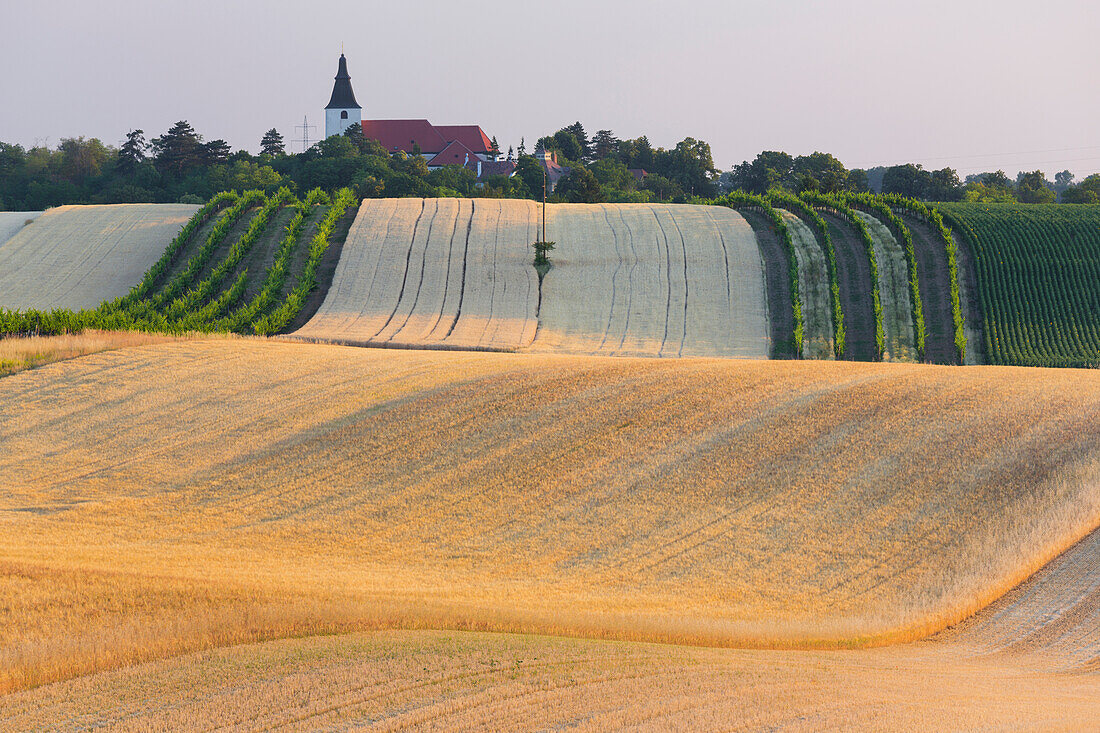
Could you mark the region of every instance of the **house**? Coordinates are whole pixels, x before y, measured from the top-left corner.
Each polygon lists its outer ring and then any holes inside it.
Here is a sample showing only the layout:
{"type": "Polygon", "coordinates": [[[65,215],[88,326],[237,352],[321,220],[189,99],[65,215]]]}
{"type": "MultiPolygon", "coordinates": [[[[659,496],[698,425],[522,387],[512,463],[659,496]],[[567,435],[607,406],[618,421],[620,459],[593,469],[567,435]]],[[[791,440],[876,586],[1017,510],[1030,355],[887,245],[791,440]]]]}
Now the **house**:
{"type": "Polygon", "coordinates": [[[558,163],[556,152],[543,150],[536,153],[536,157],[546,173],[547,192],[552,193],[555,189],[559,181],[570,172],[570,168],[562,166],[558,163]]]}

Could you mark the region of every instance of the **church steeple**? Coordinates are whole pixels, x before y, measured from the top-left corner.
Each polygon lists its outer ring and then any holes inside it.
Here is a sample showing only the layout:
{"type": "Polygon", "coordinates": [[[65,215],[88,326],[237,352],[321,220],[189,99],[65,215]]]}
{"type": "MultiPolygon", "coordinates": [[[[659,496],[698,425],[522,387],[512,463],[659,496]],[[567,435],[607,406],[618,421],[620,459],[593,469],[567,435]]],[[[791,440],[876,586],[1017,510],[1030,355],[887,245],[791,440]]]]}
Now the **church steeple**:
{"type": "Polygon", "coordinates": [[[326,109],[361,109],[355,98],[351,83],[351,78],[347,69],[346,58],[342,52],[339,61],[339,65],[331,97],[326,109]]]}
{"type": "Polygon", "coordinates": [[[343,133],[350,125],[361,122],[361,108],[355,98],[345,56],[341,52],[338,69],[329,103],[325,108],[326,128],[326,137],[343,133]]]}

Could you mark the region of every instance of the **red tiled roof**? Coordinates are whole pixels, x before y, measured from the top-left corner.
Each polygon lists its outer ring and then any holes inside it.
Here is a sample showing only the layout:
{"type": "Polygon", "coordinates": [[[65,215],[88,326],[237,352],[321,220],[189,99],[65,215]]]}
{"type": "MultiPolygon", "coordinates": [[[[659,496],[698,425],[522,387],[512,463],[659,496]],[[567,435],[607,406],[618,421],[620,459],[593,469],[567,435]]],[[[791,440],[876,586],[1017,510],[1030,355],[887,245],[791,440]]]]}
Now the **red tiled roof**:
{"type": "Polygon", "coordinates": [[[364,137],[377,140],[390,152],[397,150],[411,152],[417,143],[424,154],[434,154],[442,152],[448,143],[436,128],[427,119],[408,119],[406,120],[363,120],[361,124],[364,137]]]}
{"type": "Polygon", "coordinates": [[[477,155],[459,140],[453,140],[439,153],[428,161],[427,166],[460,165],[464,165],[468,160],[476,163],[477,155]]]}
{"type": "Polygon", "coordinates": [[[459,141],[473,152],[483,154],[488,154],[491,147],[491,141],[481,128],[477,125],[435,125],[435,129],[447,142],[455,140],[459,141]]]}

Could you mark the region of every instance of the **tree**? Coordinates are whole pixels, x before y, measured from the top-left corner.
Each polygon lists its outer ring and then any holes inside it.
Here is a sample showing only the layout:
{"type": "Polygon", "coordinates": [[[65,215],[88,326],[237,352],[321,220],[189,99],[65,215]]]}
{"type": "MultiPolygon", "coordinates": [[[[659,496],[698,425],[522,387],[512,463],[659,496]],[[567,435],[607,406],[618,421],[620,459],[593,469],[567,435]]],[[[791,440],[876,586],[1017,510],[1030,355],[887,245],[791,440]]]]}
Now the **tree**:
{"type": "Polygon", "coordinates": [[[580,147],[580,154],[576,157],[571,157],[570,160],[587,160],[590,156],[590,146],[588,137],[583,126],[580,121],[578,121],[558,131],[560,133],[566,133],[572,135],[576,140],[580,147]]]}
{"type": "Polygon", "coordinates": [[[962,184],[956,171],[949,167],[931,172],[926,193],[928,200],[944,202],[958,201],[962,196],[962,184]]]}
{"type": "Polygon", "coordinates": [[[1068,188],[1063,192],[1062,199],[1063,203],[1079,203],[1096,204],[1100,203],[1100,174],[1093,174],[1084,179],[1080,184],[1068,188]]]}
{"type": "Polygon", "coordinates": [[[869,180],[866,170],[856,168],[848,171],[846,186],[846,191],[857,193],[866,193],[870,192],[869,180]]]}
{"type": "Polygon", "coordinates": [[[884,172],[882,184],[882,192],[888,194],[895,194],[920,199],[925,199],[931,183],[931,175],[919,164],[905,164],[890,167],[884,172]]]}
{"type": "Polygon", "coordinates": [[[597,203],[605,201],[606,197],[593,173],[580,164],[574,164],[567,175],[559,180],[555,190],[556,195],[571,203],[597,203]]]}
{"type": "Polygon", "coordinates": [[[848,172],[842,163],[831,154],[819,152],[815,152],[809,155],[799,156],[793,160],[792,173],[797,181],[799,190],[817,190],[827,193],[835,193],[845,190],[847,186],[848,172]]]}
{"type": "Polygon", "coordinates": [[[689,137],[683,140],[672,150],[659,157],[663,159],[664,165],[657,166],[660,173],[677,182],[681,188],[690,195],[708,197],[715,196],[718,173],[714,166],[711,149],[708,143],[689,137]]]}
{"type": "Polygon", "coordinates": [[[95,138],[87,140],[83,136],[76,138],[62,138],[59,148],[61,155],[61,175],[73,183],[80,184],[88,178],[99,176],[102,171],[103,166],[110,157],[108,150],[101,141],[95,138]]]}
{"type": "Polygon", "coordinates": [[[620,141],[613,135],[612,130],[597,130],[597,132],[591,143],[592,153],[592,157],[596,160],[602,160],[614,156],[618,151],[620,141]]]}
{"type": "Polygon", "coordinates": [[[752,162],[744,161],[734,167],[730,181],[730,186],[752,193],[762,195],[773,189],[777,189],[793,183],[792,178],[794,159],[791,155],[780,151],[762,151],[752,162]]]}
{"type": "Polygon", "coordinates": [[[491,143],[489,151],[489,156],[490,160],[495,161],[498,159],[501,154],[499,145],[495,136],[492,136],[491,143]]]}
{"type": "Polygon", "coordinates": [[[283,136],[273,127],[263,134],[261,141],[261,153],[267,154],[273,157],[285,155],[285,148],[283,136]]]}
{"type": "Polygon", "coordinates": [[[203,162],[207,165],[214,165],[223,164],[228,161],[231,151],[229,144],[220,138],[206,143],[202,147],[203,162]]]}
{"type": "Polygon", "coordinates": [[[514,148],[510,145],[507,152],[506,161],[513,161],[515,156],[514,155],[514,148]]]}
{"type": "Polygon", "coordinates": [[[163,135],[153,139],[151,143],[156,167],[165,173],[181,176],[189,169],[203,163],[205,158],[201,138],[185,119],[176,123],[163,135]]]}
{"type": "Polygon", "coordinates": [[[645,178],[644,188],[652,193],[659,201],[679,201],[684,199],[685,195],[682,189],[676,182],[658,174],[651,174],[645,178]]]}
{"type": "Polygon", "coordinates": [[[1053,203],[1056,198],[1052,185],[1048,184],[1042,171],[1037,170],[1030,172],[1021,172],[1017,179],[1017,196],[1022,203],[1053,203]]]}
{"type": "Polygon", "coordinates": [[[125,174],[131,174],[146,158],[145,152],[147,147],[143,130],[137,129],[128,131],[126,141],[121,147],[118,156],[118,169],[125,174]]]}
{"type": "Polygon", "coordinates": [[[523,182],[524,186],[534,198],[541,199],[543,188],[543,177],[544,173],[542,165],[533,155],[519,155],[516,164],[515,176],[523,182]]]}
{"type": "Polygon", "coordinates": [[[521,158],[526,155],[525,138],[521,136],[521,140],[517,149],[517,157],[521,158]]]}

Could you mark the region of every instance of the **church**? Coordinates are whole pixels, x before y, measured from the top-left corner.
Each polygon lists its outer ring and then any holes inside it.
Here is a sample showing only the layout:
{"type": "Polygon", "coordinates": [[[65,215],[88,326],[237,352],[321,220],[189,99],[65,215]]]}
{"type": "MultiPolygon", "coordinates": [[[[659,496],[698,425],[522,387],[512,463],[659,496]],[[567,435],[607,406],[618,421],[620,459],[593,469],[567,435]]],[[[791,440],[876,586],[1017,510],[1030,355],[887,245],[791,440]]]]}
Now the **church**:
{"type": "Polygon", "coordinates": [[[474,170],[481,176],[485,163],[494,157],[491,141],[479,125],[434,125],[426,119],[362,120],[362,107],[356,101],[343,52],[339,59],[338,70],[329,103],[325,109],[325,137],[342,134],[352,124],[359,123],[365,137],[377,140],[389,152],[403,151],[410,154],[418,151],[426,159],[429,170],[448,165],[462,165],[474,170]]]}

